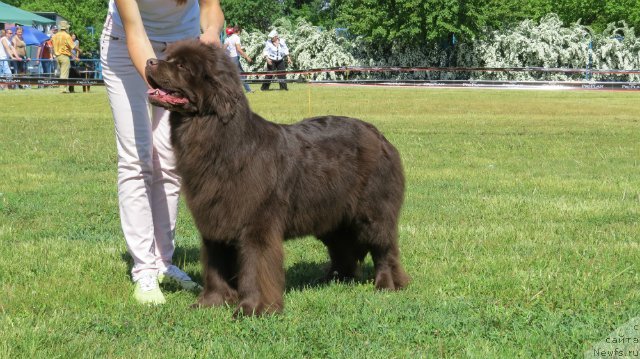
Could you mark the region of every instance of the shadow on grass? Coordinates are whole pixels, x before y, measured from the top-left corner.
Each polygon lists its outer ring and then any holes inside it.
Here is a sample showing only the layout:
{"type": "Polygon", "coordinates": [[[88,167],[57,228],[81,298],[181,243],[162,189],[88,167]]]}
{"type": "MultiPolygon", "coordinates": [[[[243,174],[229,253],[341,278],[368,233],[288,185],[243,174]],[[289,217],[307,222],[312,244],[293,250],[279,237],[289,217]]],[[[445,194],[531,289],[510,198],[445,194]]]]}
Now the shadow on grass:
{"type": "MultiPolygon", "coordinates": [[[[287,269],[285,274],[286,278],[285,293],[294,290],[302,290],[308,288],[315,288],[327,286],[334,281],[330,280],[326,280],[329,263],[322,263],[303,261],[295,263],[287,269]]],[[[200,249],[195,247],[176,247],[174,254],[174,262],[181,268],[194,265],[200,267],[200,249]]],[[[341,282],[345,284],[368,282],[373,276],[374,270],[371,263],[362,263],[358,274],[355,279],[341,282]]],[[[196,271],[186,271],[189,276],[197,283],[203,283],[202,270],[200,269],[196,271]]],[[[121,254],[122,261],[126,261],[129,275],[133,266],[133,260],[131,256],[127,251],[121,254]]]]}
{"type": "Polygon", "coordinates": [[[345,281],[327,280],[327,272],[329,267],[329,263],[308,262],[304,261],[293,264],[286,271],[286,284],[285,291],[298,290],[302,290],[308,288],[316,288],[326,286],[333,282],[342,283],[346,285],[354,283],[365,283],[370,281],[373,271],[373,266],[369,263],[362,263],[359,272],[354,279],[345,281]]]}

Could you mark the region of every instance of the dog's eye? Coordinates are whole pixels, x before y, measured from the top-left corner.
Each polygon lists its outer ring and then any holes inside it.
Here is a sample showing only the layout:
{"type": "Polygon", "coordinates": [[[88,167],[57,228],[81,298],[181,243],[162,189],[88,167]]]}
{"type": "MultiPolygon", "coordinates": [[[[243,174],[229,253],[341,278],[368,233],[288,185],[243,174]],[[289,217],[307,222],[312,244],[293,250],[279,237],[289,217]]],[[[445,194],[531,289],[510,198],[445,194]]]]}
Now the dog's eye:
{"type": "Polygon", "coordinates": [[[185,68],[183,64],[181,63],[177,63],[176,65],[179,69],[183,69],[185,68]]]}

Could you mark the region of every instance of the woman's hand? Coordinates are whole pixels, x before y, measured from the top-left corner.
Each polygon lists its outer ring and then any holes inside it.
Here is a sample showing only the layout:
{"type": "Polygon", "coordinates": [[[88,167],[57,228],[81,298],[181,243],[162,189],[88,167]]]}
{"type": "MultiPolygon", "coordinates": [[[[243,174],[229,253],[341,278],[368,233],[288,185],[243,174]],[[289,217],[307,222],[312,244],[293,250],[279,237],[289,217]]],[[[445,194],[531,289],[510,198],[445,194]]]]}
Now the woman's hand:
{"type": "Polygon", "coordinates": [[[221,48],[222,46],[220,39],[220,30],[222,29],[224,22],[224,15],[220,6],[219,0],[198,0],[200,7],[200,27],[204,32],[200,35],[200,39],[203,43],[208,44],[221,48]]]}
{"type": "Polygon", "coordinates": [[[221,47],[219,32],[213,28],[210,28],[200,35],[200,41],[206,44],[210,44],[216,47],[221,47]]]}

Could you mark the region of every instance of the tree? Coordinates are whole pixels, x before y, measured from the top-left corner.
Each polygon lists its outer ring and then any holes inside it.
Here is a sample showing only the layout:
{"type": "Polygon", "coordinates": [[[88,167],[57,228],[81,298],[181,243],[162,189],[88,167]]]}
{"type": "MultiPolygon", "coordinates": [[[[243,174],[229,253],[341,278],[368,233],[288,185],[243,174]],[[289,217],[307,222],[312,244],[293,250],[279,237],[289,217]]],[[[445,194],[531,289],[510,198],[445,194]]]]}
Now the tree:
{"type": "Polygon", "coordinates": [[[69,0],[59,0],[55,1],[45,0],[6,0],[5,2],[28,11],[37,12],[54,12],[69,20],[71,27],[70,31],[75,32],[80,40],[83,52],[96,51],[98,47],[99,35],[105,19],[108,7],[108,0],[85,0],[81,1],[69,0]],[[94,30],[93,34],[86,28],[91,26],[94,30]]]}
{"type": "Polygon", "coordinates": [[[573,23],[580,20],[581,24],[590,26],[599,31],[604,30],[609,23],[623,20],[631,26],[640,26],[640,2],[636,0],[612,0],[608,1],[574,0],[532,0],[528,1],[516,0],[392,0],[381,2],[374,0],[333,0],[331,3],[332,11],[337,14],[336,24],[348,28],[352,33],[363,37],[370,45],[385,48],[389,51],[393,47],[421,46],[435,41],[441,43],[450,43],[453,36],[462,41],[472,41],[483,33],[487,29],[503,29],[527,19],[537,22],[549,13],[557,13],[564,23],[573,23]]]}
{"type": "Polygon", "coordinates": [[[283,6],[281,1],[277,0],[221,0],[220,3],[225,15],[225,19],[228,25],[238,25],[248,29],[256,29],[262,31],[266,31],[276,19],[282,17],[283,13],[283,6]]]}
{"type": "Polygon", "coordinates": [[[335,0],[332,5],[336,6],[338,15],[337,23],[348,28],[353,33],[362,36],[372,44],[389,48],[393,46],[420,46],[432,41],[447,42],[454,36],[460,39],[472,38],[485,26],[491,22],[490,16],[493,12],[488,4],[496,5],[502,3],[496,0],[487,2],[478,0],[465,1],[461,0],[395,0],[380,2],[373,0],[335,0]]]}
{"type": "Polygon", "coordinates": [[[335,12],[330,0],[284,0],[284,15],[293,19],[302,18],[312,24],[326,28],[331,28],[335,27],[335,12]]]}

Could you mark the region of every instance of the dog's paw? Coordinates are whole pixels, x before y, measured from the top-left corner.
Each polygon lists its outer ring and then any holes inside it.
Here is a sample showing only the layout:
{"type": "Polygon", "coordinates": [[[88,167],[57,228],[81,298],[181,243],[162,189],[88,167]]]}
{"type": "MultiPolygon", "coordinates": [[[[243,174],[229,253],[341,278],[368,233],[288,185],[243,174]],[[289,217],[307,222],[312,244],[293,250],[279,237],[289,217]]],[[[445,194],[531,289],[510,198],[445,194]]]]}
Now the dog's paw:
{"type": "Polygon", "coordinates": [[[406,287],[410,281],[409,277],[402,271],[400,270],[395,272],[389,271],[381,271],[376,274],[375,283],[376,289],[381,290],[400,290],[406,287]]]}
{"type": "Polygon", "coordinates": [[[375,285],[376,289],[381,290],[396,290],[395,285],[393,279],[392,273],[389,271],[380,271],[382,272],[377,273],[375,280],[375,285]]]}
{"type": "Polygon", "coordinates": [[[283,308],[282,304],[275,303],[267,305],[259,302],[247,300],[243,300],[238,306],[234,312],[233,318],[236,319],[246,316],[259,316],[263,315],[281,313],[283,308]]]}
{"type": "Polygon", "coordinates": [[[233,290],[228,290],[223,293],[217,292],[208,292],[201,294],[196,303],[195,303],[190,307],[195,308],[205,308],[215,306],[222,306],[226,304],[234,304],[238,302],[238,296],[237,291],[233,290]]]}

